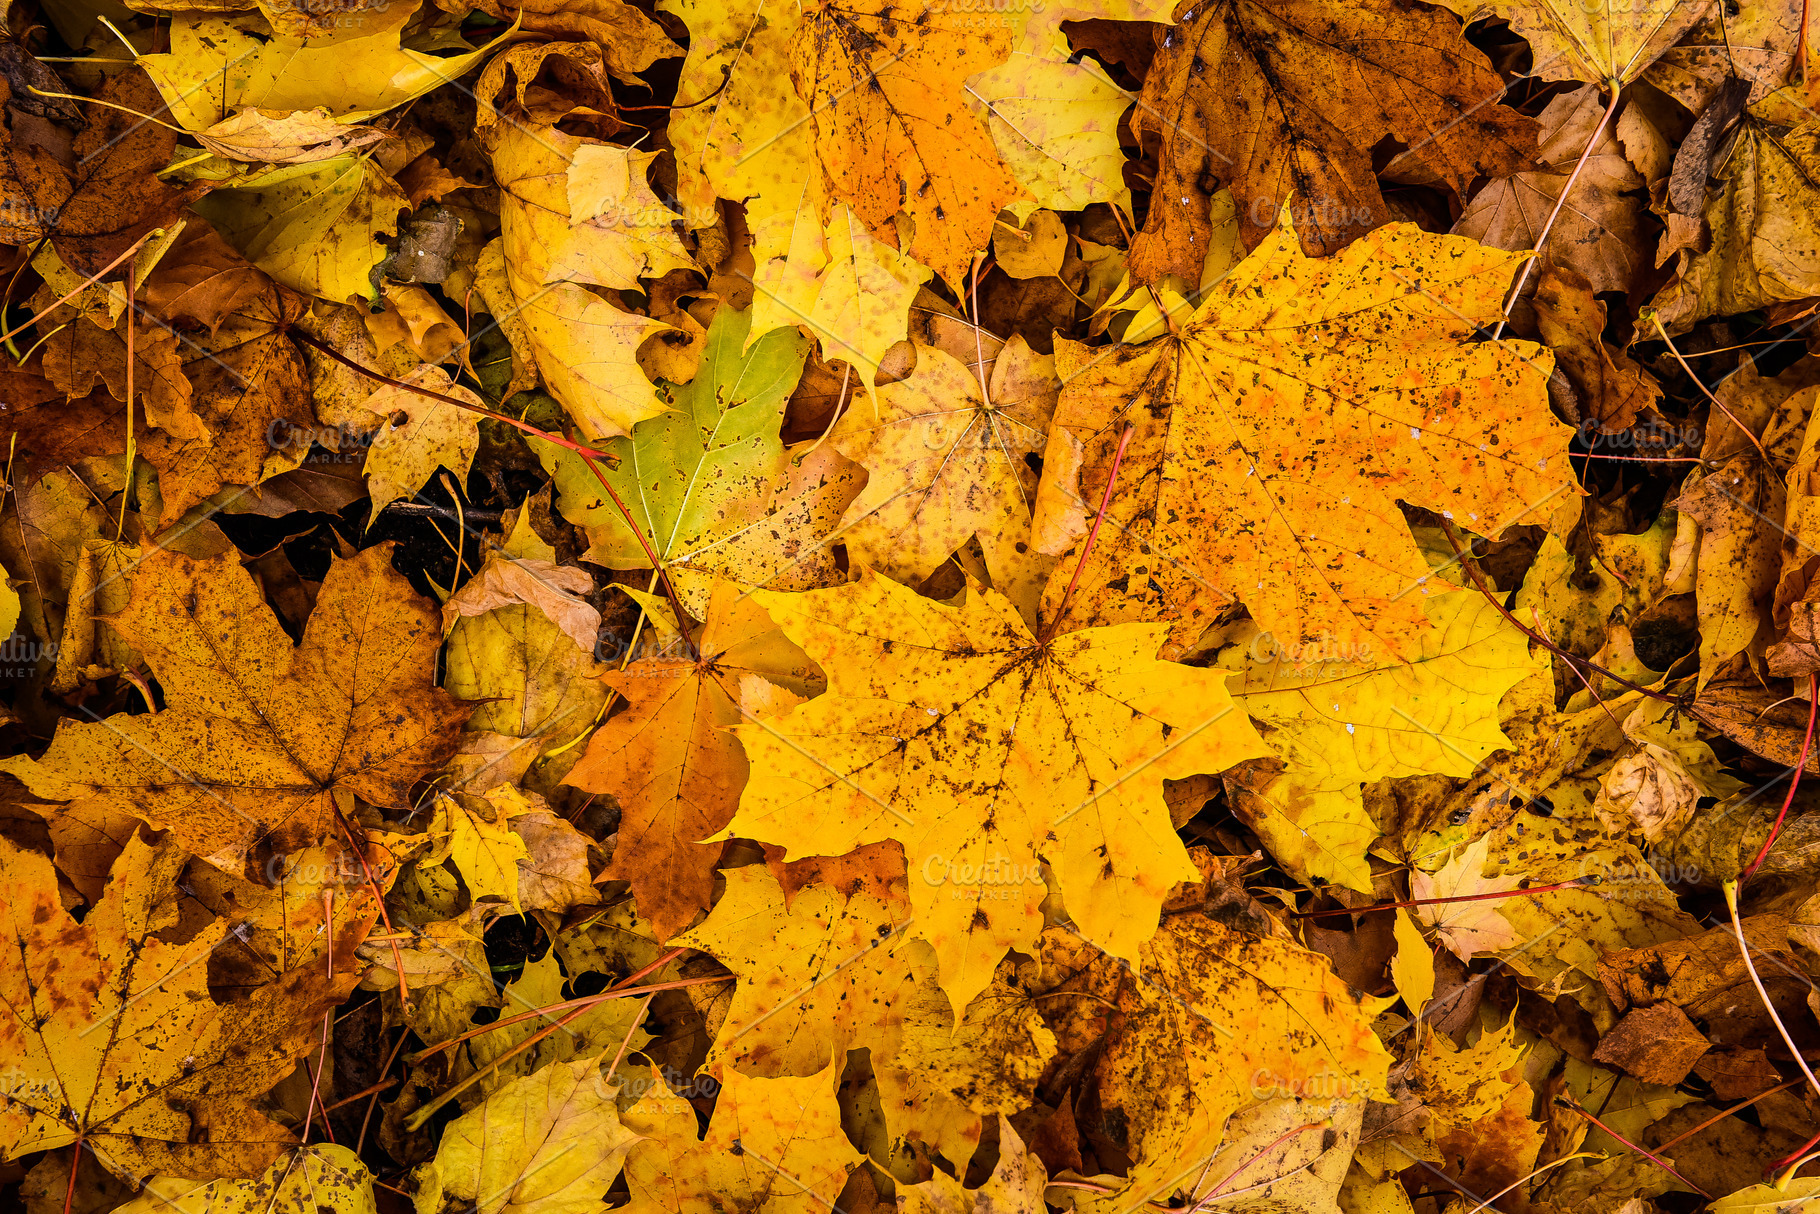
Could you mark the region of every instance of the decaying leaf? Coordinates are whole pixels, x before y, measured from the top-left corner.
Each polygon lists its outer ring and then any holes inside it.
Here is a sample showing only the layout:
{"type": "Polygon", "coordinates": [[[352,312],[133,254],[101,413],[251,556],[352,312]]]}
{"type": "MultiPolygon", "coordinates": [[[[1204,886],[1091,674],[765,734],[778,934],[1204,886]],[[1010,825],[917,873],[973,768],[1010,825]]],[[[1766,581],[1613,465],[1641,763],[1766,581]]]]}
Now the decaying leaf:
{"type": "Polygon", "coordinates": [[[439,637],[434,617],[385,563],[386,549],[375,547],[329,571],[302,646],[295,649],[259,597],[249,575],[230,559],[206,562],[154,551],[135,572],[132,602],[111,624],[145,655],[171,699],[162,713],[86,723],[66,721],[41,760],[9,759],[7,769],[48,798],[114,805],[174,834],[186,847],[216,866],[235,870],[258,848],[282,850],[337,837],[335,796],[353,794],[383,805],[406,805],[411,785],[453,752],[454,732],[466,713],[429,680],[439,637]]]}
{"type": "Polygon", "coordinates": [[[1143,282],[1167,273],[1197,282],[1213,229],[1208,217],[1209,176],[1228,186],[1239,206],[1240,230],[1248,247],[1265,242],[1282,208],[1289,205],[1303,250],[1312,257],[1332,253],[1391,218],[1370,168],[1371,147],[1389,135],[1400,139],[1426,167],[1461,192],[1479,172],[1499,178],[1523,167],[1534,148],[1534,123],[1500,104],[1485,104],[1500,92],[1496,75],[1451,21],[1429,9],[1397,0],[1353,0],[1266,6],[1246,0],[1219,0],[1182,15],[1182,25],[1166,34],[1139,101],[1133,129],[1162,137],[1161,169],[1146,228],[1132,244],[1131,270],[1143,282]]]}
{"type": "Polygon", "coordinates": [[[155,848],[135,835],[117,860],[106,894],[79,924],[60,907],[50,861],[0,839],[8,890],[9,934],[15,943],[6,1002],[14,1011],[0,1030],[0,1048],[15,1067],[0,1122],[7,1158],[79,1141],[103,1166],[123,1178],[257,1176],[291,1144],[290,1134],[254,1108],[253,1101],[314,1043],[317,1021],[346,995],[355,980],[350,947],[339,976],[328,978],[328,961],[285,973],[241,1005],[221,1006],[209,996],[202,962],[230,931],[220,920],[181,945],[157,939],[178,921],[175,882],[184,857],[176,847],[155,848]]]}

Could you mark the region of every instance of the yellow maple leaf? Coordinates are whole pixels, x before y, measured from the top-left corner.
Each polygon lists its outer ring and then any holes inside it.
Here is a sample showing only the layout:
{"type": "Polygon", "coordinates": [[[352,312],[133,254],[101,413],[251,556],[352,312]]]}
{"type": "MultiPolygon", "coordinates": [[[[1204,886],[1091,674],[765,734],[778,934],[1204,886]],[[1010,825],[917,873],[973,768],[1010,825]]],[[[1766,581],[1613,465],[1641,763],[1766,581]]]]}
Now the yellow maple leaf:
{"type": "Polygon", "coordinates": [[[1440,0],[1441,4],[1470,22],[1489,17],[1506,19],[1514,31],[1530,43],[1536,64],[1533,73],[1545,80],[1624,84],[1636,78],[1703,19],[1711,6],[1696,0],[1636,0],[1630,3],[1583,4],[1572,0],[1440,0]]]}
{"type": "MultiPolygon", "coordinates": [[[[1068,508],[1077,518],[1093,516],[1121,443],[1126,447],[1105,522],[1068,609],[1075,624],[1179,615],[1190,635],[1235,598],[1284,645],[1369,646],[1374,654],[1410,657],[1428,626],[1421,600],[1448,586],[1431,573],[1396,504],[1400,500],[1443,513],[1478,534],[1493,535],[1521,521],[1547,522],[1550,507],[1577,490],[1565,455],[1571,431],[1548,414],[1545,387],[1551,356],[1527,342],[1474,342],[1475,325],[1495,317],[1520,257],[1400,224],[1376,230],[1329,259],[1306,258],[1286,213],[1273,233],[1212,289],[1183,330],[1140,346],[1098,350],[1057,339],[1057,370],[1064,381],[1044,477],[1080,478],[1068,508]]],[[[1056,611],[1077,561],[1065,556],[1046,593],[1045,611],[1056,611]]],[[[1079,534],[1087,528],[1038,518],[1038,536],[1079,534]]]]}
{"type": "Polygon", "coordinates": [[[501,897],[517,912],[522,913],[519,897],[519,864],[530,856],[525,842],[512,827],[512,818],[531,809],[523,794],[510,785],[502,785],[476,800],[473,808],[450,796],[437,796],[437,818],[432,829],[449,833],[449,852],[471,895],[476,898],[501,897]],[[485,802],[485,810],[477,802],[485,802]]]}
{"type": "MultiPolygon", "coordinates": [[[[479,446],[479,415],[443,401],[390,385],[382,385],[365,401],[365,408],[385,418],[372,439],[364,469],[372,502],[368,518],[369,529],[391,502],[418,492],[441,467],[466,477],[479,446]]],[[[424,363],[400,381],[463,401],[478,408],[484,405],[470,389],[452,382],[446,370],[424,363]]]]}
{"type": "Polygon", "coordinates": [[[1289,765],[1287,773],[1269,785],[1250,789],[1258,800],[1238,806],[1278,859],[1304,880],[1318,875],[1370,893],[1373,881],[1365,851],[1380,833],[1361,803],[1360,784],[1429,773],[1467,777],[1488,754],[1510,745],[1499,723],[1499,701],[1514,685],[1549,667],[1545,659],[1530,657],[1528,640],[1475,588],[1430,596],[1423,601],[1431,630],[1415,638],[1415,652],[1406,660],[1369,649],[1349,650],[1330,644],[1281,643],[1249,622],[1230,629],[1231,644],[1220,652],[1219,663],[1240,673],[1232,692],[1289,765]]]}
{"type": "Polygon", "coordinates": [[[364,8],[344,17],[332,36],[312,38],[276,30],[258,13],[183,12],[172,20],[169,53],[141,56],[138,61],[167,100],[172,120],[191,131],[201,131],[248,106],[288,112],[326,105],[335,117],[358,122],[394,108],[467,72],[516,31],[516,23],[491,43],[449,58],[400,45],[404,27],[419,13],[418,4],[396,3],[364,8]]]}
{"type": "Polygon", "coordinates": [[[420,1209],[439,1209],[444,1197],[467,1201],[478,1214],[555,1214],[592,1207],[616,1178],[638,1134],[620,1122],[613,1083],[602,1072],[608,1053],[589,1058],[553,1063],[497,1089],[481,1104],[445,1128],[434,1160],[419,1167],[415,1175],[420,1209]]]}
{"type": "Polygon", "coordinates": [[[579,739],[605,709],[610,693],[598,679],[607,668],[596,659],[599,614],[569,593],[593,582],[579,570],[564,568],[553,578],[543,580],[543,567],[553,567],[554,550],[531,530],[528,510],[522,510],[501,550],[489,556],[487,566],[443,606],[445,626],[456,612],[445,652],[444,688],[475,705],[463,741],[473,758],[458,765],[463,778],[489,788],[502,779],[521,779],[531,764],[579,739]]]}
{"type": "Polygon", "coordinates": [[[929,275],[928,268],[869,233],[854,211],[838,203],[824,226],[810,199],[801,208],[781,211],[755,226],[755,294],[748,343],[780,326],[802,325],[820,340],[825,359],[847,361],[870,396],[884,353],[908,334],[908,308],[929,275]]]}
{"type": "Polygon", "coordinates": [[[913,0],[908,4],[819,5],[807,11],[792,47],[791,69],[813,119],[816,155],[828,177],[832,196],[849,204],[868,228],[878,231],[901,209],[915,222],[915,237],[906,251],[958,287],[977,250],[986,247],[996,215],[1019,187],[999,159],[982,116],[966,106],[965,80],[1006,60],[1016,39],[1011,21],[982,21],[944,0],[913,0]]]}
{"type": "Polygon", "coordinates": [[[358,935],[339,943],[334,979],[328,977],[327,961],[288,971],[236,1005],[219,1005],[210,997],[206,961],[229,934],[228,923],[217,918],[179,944],[159,938],[179,924],[176,883],[186,858],[176,846],[151,847],[138,833],[128,840],[101,899],[78,924],[62,908],[50,859],[0,838],[0,876],[10,894],[0,906],[14,958],[0,978],[0,997],[14,1013],[0,1021],[0,1053],[11,1067],[5,1101],[0,1103],[0,1152],[8,1159],[77,1142],[115,1174],[134,1180],[152,1174],[210,1177],[258,1174],[290,1144],[290,1135],[250,1104],[316,1044],[321,1015],[347,997],[356,979],[352,946],[358,935]]]}
{"type": "Polygon", "coordinates": [[[698,1139],[695,1112],[656,1075],[642,1082],[642,1097],[624,1111],[625,1126],[647,1137],[633,1146],[624,1170],[632,1198],[628,1214],[818,1214],[832,1207],[851,1170],[866,1158],[846,1140],[835,1095],[841,1063],[833,1062],[815,1074],[801,1078],[751,1078],[731,1071],[721,1085],[706,1136],[698,1139]]]}
{"type": "Polygon", "coordinates": [[[1021,337],[1013,337],[994,361],[988,383],[953,356],[933,347],[916,346],[917,366],[911,377],[878,389],[876,410],[850,408],[836,423],[829,439],[843,454],[869,470],[864,490],[848,507],[839,533],[852,559],[912,585],[921,581],[977,535],[996,574],[1019,564],[1018,544],[1028,548],[1031,503],[1038,479],[1025,459],[1043,451],[1058,387],[1051,358],[1033,353],[1021,337]]]}
{"type": "Polygon", "coordinates": [[[1197,911],[1168,915],[1157,935],[1140,949],[1141,967],[1134,971],[1092,949],[1065,928],[1050,929],[1043,937],[1041,958],[1049,989],[1038,1003],[1060,1037],[1092,1040],[1115,1017],[1119,1025],[1096,1064],[1102,1105],[1122,1111],[1138,1159],[1119,1208],[1199,1185],[1198,1175],[1234,1113],[1290,1093],[1309,1093],[1354,1105],[1386,1098],[1390,1057],[1370,1027],[1384,1003],[1347,987],[1322,956],[1283,938],[1262,938],[1228,928],[1197,911]]]}
{"type": "MultiPolygon", "coordinates": [[[[1416,917],[1423,923],[1436,929],[1445,945],[1463,961],[1469,961],[1476,954],[1513,948],[1525,942],[1525,937],[1512,928],[1500,909],[1500,900],[1495,899],[1417,906],[1416,917]]],[[[1484,877],[1483,870],[1491,836],[1482,836],[1433,874],[1415,870],[1410,877],[1411,897],[1417,900],[1462,897],[1499,893],[1516,889],[1522,884],[1520,877],[1484,877]]]]}
{"type": "Polygon", "coordinates": [[[989,127],[997,150],[1023,187],[1043,206],[1058,211],[1081,210],[1096,202],[1109,202],[1130,212],[1130,194],[1123,177],[1124,153],[1119,145],[1118,122],[1136,98],[1110,79],[1103,68],[1090,58],[1072,62],[1072,52],[1058,31],[1046,44],[1026,39],[1005,63],[967,81],[969,97],[989,114],[989,127]]]}
{"type": "Polygon", "coordinates": [[[1168,819],[1161,781],[1261,757],[1266,748],[1227,694],[1224,676],[1154,660],[1168,626],[1134,624],[1037,639],[1002,594],[973,586],[958,607],[938,603],[871,573],[857,584],[804,594],[754,593],[780,627],[829,673],[830,690],[775,721],[751,720],[735,729],[755,771],[726,834],[785,845],[788,857],[837,854],[886,838],[902,841],[911,878],[912,934],[930,941],[939,959],[941,983],[959,1010],[986,986],[1006,949],[1030,947],[1041,928],[1039,853],[1054,865],[1067,906],[1092,940],[1116,955],[1134,959],[1173,883],[1198,876],[1168,819]]]}
{"type": "Polygon", "coordinates": [[[678,215],[662,203],[647,183],[647,172],[657,155],[569,135],[551,125],[533,128],[519,122],[493,126],[492,161],[501,195],[500,221],[504,255],[514,274],[537,284],[565,281],[636,290],[641,277],[658,278],[672,270],[694,268],[671,225],[678,215]]]}
{"type": "Polygon", "coordinates": [[[542,286],[508,269],[507,278],[516,301],[528,355],[552,395],[566,407],[581,433],[591,440],[627,434],[634,425],[665,412],[655,387],[638,364],[637,349],[646,338],[674,327],[618,307],[577,284],[565,282],[542,286]]]}
{"type": "Polygon", "coordinates": [[[115,1214],[270,1214],[291,1209],[319,1214],[374,1214],[373,1178],[365,1164],[350,1148],[329,1143],[302,1147],[271,1165],[262,1176],[252,1179],[187,1180],[162,1176],[149,1179],[140,1195],[117,1210],[115,1214]]]}
{"type": "Polygon", "coordinates": [[[776,877],[762,864],[727,870],[725,892],[706,921],[675,939],[675,943],[709,952],[739,977],[727,1017],[708,1054],[709,1066],[731,1065],[742,1073],[772,1077],[813,1075],[825,1067],[830,1054],[864,1046],[877,1051],[896,1036],[911,980],[907,938],[901,930],[911,916],[899,859],[896,874],[858,882],[850,891],[820,882],[795,890],[787,901],[776,877]]]}

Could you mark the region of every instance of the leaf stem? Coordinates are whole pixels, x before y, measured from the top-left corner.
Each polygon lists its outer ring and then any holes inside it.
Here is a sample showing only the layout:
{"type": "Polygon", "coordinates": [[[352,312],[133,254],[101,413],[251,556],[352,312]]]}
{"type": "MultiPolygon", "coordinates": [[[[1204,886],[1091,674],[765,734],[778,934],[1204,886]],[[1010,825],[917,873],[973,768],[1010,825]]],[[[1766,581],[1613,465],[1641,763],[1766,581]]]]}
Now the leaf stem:
{"type": "Polygon", "coordinates": [[[1773,466],[1773,462],[1759,437],[1738,418],[1731,411],[1704,383],[1689,365],[1667,333],[1658,313],[1653,309],[1645,309],[1662,340],[1683,370],[1706,397],[1756,448],[1766,465],[1773,466]]]}
{"type": "Polygon", "coordinates": [[[1442,529],[1460,564],[1482,594],[1506,620],[1535,642],[1569,663],[1582,665],[1623,686],[1651,698],[1683,708],[1687,707],[1683,697],[1671,696],[1633,682],[1588,660],[1569,653],[1542,634],[1521,623],[1505,606],[1483,580],[1467,554],[1460,545],[1452,521],[1443,518],[1442,529]]]}
{"type": "Polygon", "coordinates": [[[1074,572],[1051,618],[1044,626],[1038,643],[1045,645],[1051,640],[1066,612],[1067,607],[1084,569],[1085,564],[1097,538],[1112,496],[1120,464],[1135,426],[1127,420],[1122,432],[1112,460],[1106,487],[1074,572]]]}
{"type": "Polygon", "coordinates": [[[1604,1132],[1628,1149],[1646,1158],[1669,1173],[1695,1193],[1709,1201],[1713,1200],[1712,1195],[1682,1176],[1673,1166],[1656,1154],[1630,1141],[1604,1123],[1569,1093],[1563,1092],[1560,1098],[1604,1132]]]}
{"type": "Polygon", "coordinates": [[[1792,1053],[1796,1063],[1816,1093],[1820,1093],[1820,1082],[1809,1067],[1799,1048],[1794,1043],[1780,1016],[1769,999],[1750,954],[1749,946],[1742,929],[1738,911],[1738,881],[1728,881],[1722,886],[1734,935],[1738,943],[1743,961],[1758,995],[1781,1037],[1792,1053]]]}
{"type": "Polygon", "coordinates": [[[1718,1113],[1672,1139],[1660,1144],[1658,1150],[1665,1152],[1703,1130],[1753,1105],[1769,1096],[1801,1083],[1801,1079],[1787,1081],[1726,1109],[1718,1113]]]}
{"type": "Polygon", "coordinates": [[[1353,914],[1364,914],[1378,911],[1429,905],[1484,901],[1526,896],[1566,889],[1580,888],[1593,883],[1587,878],[1575,878],[1567,881],[1541,886],[1506,891],[1379,903],[1353,908],[1342,908],[1308,912],[1292,912],[1290,918],[1317,918],[1353,914]]]}
{"type": "Polygon", "coordinates": [[[72,1160],[69,1178],[63,1210],[63,1214],[71,1214],[73,1199],[84,1142],[83,1138],[79,1137],[74,1141],[72,1160]]]}
{"type": "Polygon", "coordinates": [[[0,336],[0,342],[8,342],[19,333],[37,323],[45,314],[67,302],[132,256],[151,238],[152,232],[148,232],[111,262],[49,305],[41,312],[35,312],[33,316],[0,336]]]}
{"type": "Polygon", "coordinates": [[[363,375],[401,390],[408,391],[506,424],[527,434],[571,451],[580,456],[637,538],[653,568],[663,579],[666,596],[676,614],[678,626],[687,640],[687,616],[666,570],[645,533],[599,467],[601,463],[617,464],[611,456],[508,415],[394,378],[364,366],[311,335],[292,329],[292,337],[363,375]]]}
{"type": "Polygon", "coordinates": [[[1808,677],[1810,710],[1802,747],[1784,801],[1767,837],[1756,856],[1740,877],[1740,883],[1747,882],[1767,857],[1779,835],[1800,783],[1814,738],[1817,711],[1820,711],[1820,680],[1811,671],[1808,677]]]}
{"type": "MultiPolygon", "coordinates": [[[[401,953],[385,903],[384,893],[364,855],[364,850],[356,839],[351,826],[338,805],[331,800],[330,806],[361,865],[371,891],[376,900],[379,913],[388,933],[394,936],[390,943],[398,980],[399,1001],[402,1009],[410,1006],[407,977],[401,953]]],[[[334,925],[329,921],[324,926],[329,935],[331,966],[333,953],[334,925]]]]}
{"type": "Polygon", "coordinates": [[[1532,266],[1541,258],[1544,247],[1554,224],[1598,141],[1611,121],[1622,95],[1621,83],[1615,80],[1606,82],[1612,96],[1599,122],[1590,136],[1568,179],[1562,188],[1537,240],[1531,257],[1525,260],[1514,283],[1503,304],[1503,314],[1492,334],[1493,341],[1500,338],[1509,318],[1509,312],[1526,284],[1532,266]]]}

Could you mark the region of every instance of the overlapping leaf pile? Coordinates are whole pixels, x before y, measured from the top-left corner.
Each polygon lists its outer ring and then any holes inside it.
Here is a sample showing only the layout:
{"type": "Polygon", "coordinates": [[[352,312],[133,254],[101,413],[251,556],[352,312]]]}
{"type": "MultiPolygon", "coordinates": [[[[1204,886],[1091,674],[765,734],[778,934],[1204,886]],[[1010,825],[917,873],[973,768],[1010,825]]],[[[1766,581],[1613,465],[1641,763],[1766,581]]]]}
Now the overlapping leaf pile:
{"type": "Polygon", "coordinates": [[[1361,1214],[1820,1208],[1820,1179],[1799,1174],[1820,1135],[1820,816],[1811,779],[1820,615],[1820,85],[1797,1],[926,0],[841,7],[742,0],[0,2],[0,426],[8,467],[0,524],[0,867],[9,956],[0,973],[0,1201],[23,1210],[483,1214],[1266,1210],[1361,1214]]]}

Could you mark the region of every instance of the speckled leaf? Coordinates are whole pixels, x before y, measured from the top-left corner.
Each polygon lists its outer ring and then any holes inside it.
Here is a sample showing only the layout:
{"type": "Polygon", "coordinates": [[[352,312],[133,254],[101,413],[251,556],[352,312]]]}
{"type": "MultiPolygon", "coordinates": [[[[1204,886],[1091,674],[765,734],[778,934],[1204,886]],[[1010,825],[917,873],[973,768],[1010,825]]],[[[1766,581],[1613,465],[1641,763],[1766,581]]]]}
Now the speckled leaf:
{"type": "MultiPolygon", "coordinates": [[[[1381,228],[1324,261],[1304,257],[1286,215],[1277,230],[1212,290],[1180,334],[1107,352],[1057,340],[1057,365],[1064,384],[1044,474],[1072,475],[1057,442],[1082,444],[1078,487],[1052,496],[1078,517],[1094,514],[1126,426],[1132,428],[1104,526],[1068,608],[1070,625],[1178,616],[1183,637],[1192,640],[1215,613],[1238,599],[1281,645],[1328,645],[1387,657],[1414,656],[1428,627],[1422,599],[1448,587],[1431,572],[1396,504],[1403,501],[1449,515],[1468,531],[1495,536],[1512,523],[1542,522],[1577,490],[1565,453],[1572,431],[1549,415],[1545,386],[1551,358],[1527,341],[1473,341],[1476,324],[1495,318],[1519,257],[1403,225],[1381,228]]],[[[1044,612],[1055,612],[1078,560],[1072,553],[1062,559],[1045,598],[1044,612]]]]}

